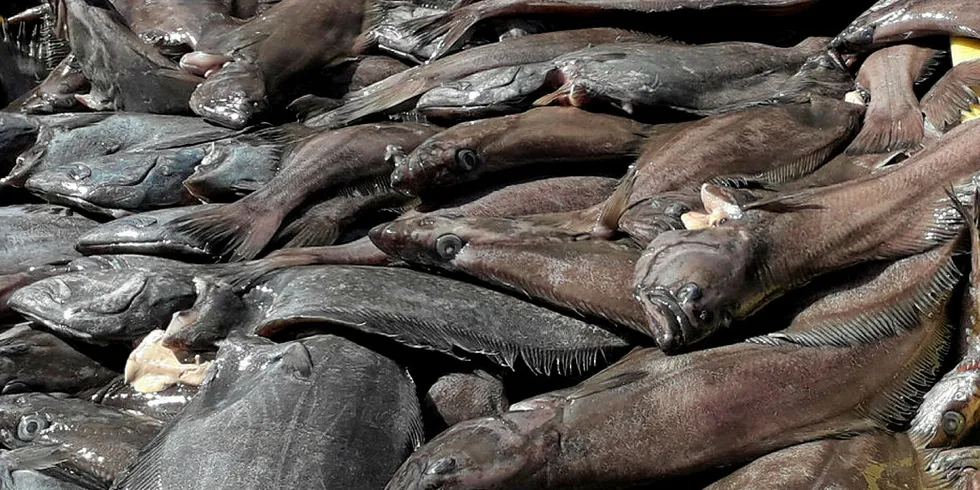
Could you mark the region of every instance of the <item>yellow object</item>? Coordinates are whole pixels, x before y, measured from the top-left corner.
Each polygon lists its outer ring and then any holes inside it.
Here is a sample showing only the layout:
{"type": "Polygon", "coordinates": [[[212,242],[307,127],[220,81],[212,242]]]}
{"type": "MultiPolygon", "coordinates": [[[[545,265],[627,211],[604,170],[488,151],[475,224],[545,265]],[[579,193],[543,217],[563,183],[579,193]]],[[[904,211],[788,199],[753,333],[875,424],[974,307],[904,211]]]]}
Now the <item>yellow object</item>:
{"type": "MultiPolygon", "coordinates": [[[[950,41],[951,49],[950,49],[952,60],[954,66],[964,62],[980,58],[980,40],[971,38],[957,37],[951,37],[950,41]]],[[[962,122],[980,118],[980,106],[972,104],[970,112],[963,112],[962,122]]],[[[971,87],[979,96],[980,92],[977,87],[971,87]]]]}

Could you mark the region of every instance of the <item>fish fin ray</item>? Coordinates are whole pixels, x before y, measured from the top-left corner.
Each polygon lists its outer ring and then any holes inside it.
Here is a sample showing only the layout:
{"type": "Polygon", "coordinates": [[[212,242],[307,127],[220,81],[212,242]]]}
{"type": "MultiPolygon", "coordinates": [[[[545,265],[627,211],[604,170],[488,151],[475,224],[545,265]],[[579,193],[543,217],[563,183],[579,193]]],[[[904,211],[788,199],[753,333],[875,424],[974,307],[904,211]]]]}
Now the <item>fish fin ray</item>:
{"type": "Polygon", "coordinates": [[[970,60],[954,67],[943,76],[921,100],[920,105],[927,121],[940,131],[945,132],[960,124],[962,117],[961,113],[970,110],[971,106],[977,104],[980,100],[975,92],[974,93],[970,86],[980,86],[980,60],[970,60]]]}
{"type": "Polygon", "coordinates": [[[287,225],[280,233],[281,238],[289,238],[281,248],[297,248],[327,246],[334,244],[340,234],[339,223],[325,223],[321,222],[314,224],[300,218],[287,225]]]}
{"type": "Polygon", "coordinates": [[[874,95],[872,95],[872,101],[867,110],[861,130],[846,151],[850,155],[885,153],[896,150],[914,149],[919,146],[924,137],[924,119],[918,104],[902,104],[898,115],[892,112],[892,108],[875,103],[874,95]]]}
{"type": "Polygon", "coordinates": [[[272,238],[281,224],[282,216],[275,212],[252,212],[242,204],[244,200],[229,204],[193,213],[175,220],[164,226],[179,233],[184,233],[193,238],[204,242],[205,249],[213,251],[214,255],[230,258],[231,261],[239,261],[253,258],[259,254],[272,238]]]}
{"type": "Polygon", "coordinates": [[[603,206],[598,218],[593,229],[593,233],[597,236],[604,236],[609,235],[617,231],[620,219],[627,209],[631,198],[638,174],[638,169],[636,165],[631,165],[628,170],[625,176],[621,179],[612,195],[608,198],[603,206]]]}
{"type": "Polygon", "coordinates": [[[949,53],[944,50],[932,50],[932,55],[927,58],[923,64],[913,83],[917,85],[921,84],[929,80],[935,73],[939,66],[941,66],[949,53]]]}

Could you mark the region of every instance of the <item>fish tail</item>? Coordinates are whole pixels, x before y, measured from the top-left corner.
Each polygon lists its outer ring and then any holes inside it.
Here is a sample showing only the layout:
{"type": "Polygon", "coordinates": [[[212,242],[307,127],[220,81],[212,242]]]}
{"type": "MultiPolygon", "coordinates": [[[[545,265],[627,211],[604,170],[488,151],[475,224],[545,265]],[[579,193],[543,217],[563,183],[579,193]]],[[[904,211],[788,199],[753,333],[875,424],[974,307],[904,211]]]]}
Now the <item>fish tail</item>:
{"type": "Polygon", "coordinates": [[[440,37],[445,36],[438,44],[429,59],[431,61],[442,57],[454,50],[466,41],[477,23],[484,18],[476,5],[467,5],[448,12],[409,20],[402,23],[401,27],[421,44],[429,44],[440,37]]]}
{"type": "Polygon", "coordinates": [[[917,105],[900,103],[897,107],[887,107],[876,103],[872,94],[872,102],[867,111],[862,129],[846,151],[850,155],[856,155],[882,153],[903,149],[913,149],[920,144],[924,136],[924,120],[921,111],[917,105]]]}
{"type": "Polygon", "coordinates": [[[346,126],[367,116],[394,108],[411,99],[422,94],[428,88],[424,80],[417,80],[405,75],[406,71],[375,84],[362,90],[365,95],[351,99],[341,106],[328,112],[307,119],[303,122],[307,127],[335,129],[346,126]]]}
{"type": "Polygon", "coordinates": [[[627,209],[631,198],[638,173],[636,164],[630,166],[627,173],[618,184],[616,189],[605,203],[593,229],[593,235],[609,237],[618,230],[620,219],[627,209]]]}
{"type": "Polygon", "coordinates": [[[206,249],[217,255],[232,261],[239,261],[255,258],[269,242],[279,227],[282,217],[279,213],[249,209],[243,200],[231,204],[190,214],[172,222],[166,226],[177,232],[185,234],[194,239],[204,242],[206,249]]]}
{"type": "Polygon", "coordinates": [[[948,131],[961,122],[963,112],[969,112],[972,106],[980,103],[977,95],[970,87],[975,86],[980,86],[980,60],[972,60],[957,65],[944,75],[922,99],[920,104],[926,120],[934,127],[942,132],[948,131]]]}

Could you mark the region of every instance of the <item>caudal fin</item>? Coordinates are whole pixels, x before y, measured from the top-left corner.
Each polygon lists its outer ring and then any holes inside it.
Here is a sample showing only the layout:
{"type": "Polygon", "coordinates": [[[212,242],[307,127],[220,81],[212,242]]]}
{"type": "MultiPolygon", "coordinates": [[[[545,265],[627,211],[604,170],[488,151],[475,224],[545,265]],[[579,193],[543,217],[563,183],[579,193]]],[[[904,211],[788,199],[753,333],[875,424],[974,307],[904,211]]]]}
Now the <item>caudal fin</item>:
{"type": "Polygon", "coordinates": [[[938,130],[945,132],[960,124],[962,117],[962,113],[971,110],[971,106],[977,104],[980,100],[971,87],[980,85],[980,59],[959,64],[946,73],[921,100],[920,105],[927,121],[938,130]]]}
{"type": "Polygon", "coordinates": [[[907,101],[903,100],[876,99],[872,93],[872,100],[864,119],[864,124],[860,132],[848,148],[847,153],[851,155],[858,155],[890,152],[895,150],[914,149],[921,143],[924,136],[924,120],[920,109],[913,98],[907,101]]]}
{"type": "Polygon", "coordinates": [[[165,226],[176,232],[202,242],[202,245],[214,255],[232,261],[241,261],[253,258],[261,252],[273,237],[281,224],[282,217],[279,213],[250,209],[242,201],[193,213],[173,221],[165,226]]]}
{"type": "Polygon", "coordinates": [[[421,44],[429,44],[442,37],[430,56],[429,61],[438,59],[455,50],[468,40],[475,26],[483,17],[478,9],[479,5],[468,5],[445,13],[408,20],[400,26],[421,44]]]}

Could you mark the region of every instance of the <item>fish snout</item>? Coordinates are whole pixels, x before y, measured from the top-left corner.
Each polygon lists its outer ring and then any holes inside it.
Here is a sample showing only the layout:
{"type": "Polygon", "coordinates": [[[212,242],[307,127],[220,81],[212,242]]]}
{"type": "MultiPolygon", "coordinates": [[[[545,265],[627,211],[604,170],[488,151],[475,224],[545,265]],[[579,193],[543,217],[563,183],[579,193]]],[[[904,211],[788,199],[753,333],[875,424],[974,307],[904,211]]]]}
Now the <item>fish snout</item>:
{"type": "Polygon", "coordinates": [[[839,51],[847,53],[858,51],[872,44],[873,43],[875,30],[873,26],[854,26],[848,28],[831,41],[831,47],[835,52],[839,51]]]}

